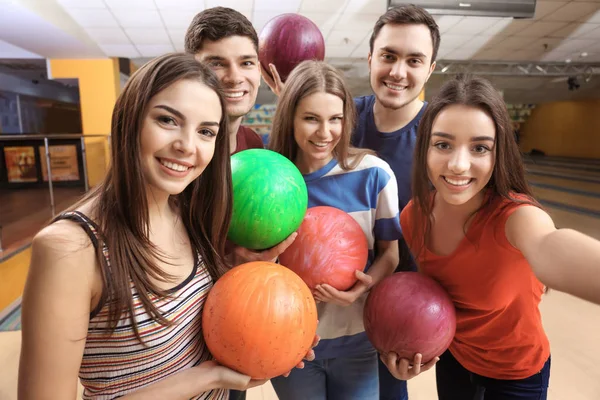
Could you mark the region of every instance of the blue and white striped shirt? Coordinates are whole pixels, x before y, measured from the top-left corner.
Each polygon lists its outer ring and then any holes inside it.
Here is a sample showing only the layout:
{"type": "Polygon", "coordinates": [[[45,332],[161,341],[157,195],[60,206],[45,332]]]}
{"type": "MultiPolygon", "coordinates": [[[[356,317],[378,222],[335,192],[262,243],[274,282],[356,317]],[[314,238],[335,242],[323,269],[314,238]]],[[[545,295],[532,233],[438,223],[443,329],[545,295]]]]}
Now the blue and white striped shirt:
{"type": "MultiPolygon", "coordinates": [[[[369,254],[365,272],[369,268],[375,257],[375,242],[379,240],[386,241],[398,240],[402,235],[399,221],[398,192],[395,176],[389,165],[377,156],[366,155],[354,170],[344,171],[335,159],[319,170],[304,176],[308,190],[308,207],[323,206],[335,207],[346,212],[360,224],[368,240],[369,254]]],[[[363,310],[367,295],[366,293],[348,307],[325,303],[318,304],[319,319],[318,334],[321,338],[319,345],[314,349],[318,360],[363,353],[373,349],[366,336],[363,323],[363,310]]]]}

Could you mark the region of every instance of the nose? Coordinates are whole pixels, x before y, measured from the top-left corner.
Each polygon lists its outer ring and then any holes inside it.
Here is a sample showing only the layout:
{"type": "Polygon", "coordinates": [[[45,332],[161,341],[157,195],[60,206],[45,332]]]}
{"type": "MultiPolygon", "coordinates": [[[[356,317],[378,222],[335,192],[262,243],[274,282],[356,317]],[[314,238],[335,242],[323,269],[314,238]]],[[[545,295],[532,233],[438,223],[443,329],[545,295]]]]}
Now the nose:
{"type": "Polygon", "coordinates": [[[448,165],[449,170],[453,173],[459,175],[464,173],[468,171],[470,167],[470,155],[468,149],[460,148],[453,152],[450,158],[448,165]]]}
{"type": "Polygon", "coordinates": [[[328,121],[324,121],[319,124],[317,131],[316,130],[315,135],[320,139],[325,140],[329,139],[332,135],[332,131],[334,130],[334,124],[328,121]]]}
{"type": "Polygon", "coordinates": [[[180,133],[173,143],[173,147],[176,151],[182,155],[189,155],[194,153],[195,149],[195,143],[194,139],[198,134],[195,129],[186,127],[187,128],[181,129],[180,133]]]}
{"type": "Polygon", "coordinates": [[[399,60],[392,66],[392,70],[390,72],[390,76],[398,80],[406,78],[407,72],[407,67],[404,61],[400,60],[399,60]]]}
{"type": "Polygon", "coordinates": [[[240,84],[243,82],[243,76],[239,67],[239,66],[233,64],[228,67],[226,72],[223,78],[223,83],[233,86],[240,84]]]}

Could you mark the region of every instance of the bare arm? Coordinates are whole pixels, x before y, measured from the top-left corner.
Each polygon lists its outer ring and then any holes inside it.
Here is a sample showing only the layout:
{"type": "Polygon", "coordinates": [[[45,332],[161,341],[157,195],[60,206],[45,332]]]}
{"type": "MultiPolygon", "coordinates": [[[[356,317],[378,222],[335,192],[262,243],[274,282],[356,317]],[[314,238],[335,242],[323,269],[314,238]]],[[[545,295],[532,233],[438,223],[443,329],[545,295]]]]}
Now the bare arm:
{"type": "MultiPolygon", "coordinates": [[[[24,400],[76,399],[79,368],[82,360],[88,328],[90,311],[95,306],[94,299],[98,298],[97,288],[101,286],[101,277],[97,268],[94,248],[81,228],[68,221],[60,221],[44,229],[33,241],[31,263],[23,298],[22,321],[22,349],[19,369],[18,398],[24,400]]],[[[221,387],[241,390],[264,383],[264,381],[253,381],[249,377],[230,370],[211,361],[175,374],[123,397],[127,399],[188,399],[202,392],[221,387]]]]}
{"type": "Polygon", "coordinates": [[[82,358],[86,339],[95,277],[95,266],[94,249],[84,232],[74,224],[66,221],[60,221],[46,228],[35,237],[32,244],[32,257],[22,303],[22,347],[19,370],[18,391],[18,398],[22,400],[65,399],[76,399],[77,393],[78,373],[82,358]]]}
{"type": "Polygon", "coordinates": [[[392,274],[397,265],[399,260],[398,249],[398,241],[384,241],[380,240],[375,242],[377,249],[377,255],[371,266],[366,274],[357,270],[356,275],[358,281],[352,288],[345,292],[339,291],[328,284],[318,285],[316,286],[314,295],[316,300],[326,302],[330,302],[345,306],[352,304],[357,299],[384,278],[392,274]]]}
{"type": "Polygon", "coordinates": [[[515,247],[521,251],[531,266],[534,273],[541,282],[551,288],[562,291],[600,305],[600,242],[579,232],[569,229],[556,229],[552,220],[546,212],[534,206],[525,206],[519,208],[508,218],[505,229],[507,239],[515,247]]]}
{"type": "Polygon", "coordinates": [[[126,400],[161,400],[165,399],[176,400],[187,400],[201,393],[218,388],[223,388],[239,390],[245,390],[249,388],[264,384],[266,381],[251,380],[250,377],[238,373],[225,367],[219,365],[213,361],[207,361],[195,367],[184,370],[146,387],[140,389],[119,399],[126,400]]]}

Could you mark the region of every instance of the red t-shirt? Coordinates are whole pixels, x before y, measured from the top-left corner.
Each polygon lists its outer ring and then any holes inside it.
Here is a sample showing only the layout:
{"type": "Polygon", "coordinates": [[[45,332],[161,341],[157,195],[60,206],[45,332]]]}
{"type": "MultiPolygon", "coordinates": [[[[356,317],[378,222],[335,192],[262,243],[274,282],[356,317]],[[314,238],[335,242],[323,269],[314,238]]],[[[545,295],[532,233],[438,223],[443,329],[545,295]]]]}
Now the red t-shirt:
{"type": "MultiPolygon", "coordinates": [[[[537,279],[523,254],[508,242],[505,232],[505,225],[508,217],[523,204],[498,197],[476,215],[464,238],[453,253],[447,256],[440,256],[426,248],[415,256],[420,270],[440,283],[448,292],[456,307],[457,325],[456,335],[450,346],[451,353],[465,368],[474,373],[491,378],[512,380],[530,377],[540,371],[550,354],[549,342],[543,328],[539,307],[544,288],[543,284],[537,279]]],[[[403,210],[400,217],[403,234],[413,254],[422,248],[422,238],[412,238],[415,224],[413,212],[414,204],[412,200],[403,210]]]]}
{"type": "Polygon", "coordinates": [[[260,136],[256,132],[249,128],[241,125],[240,126],[237,133],[237,143],[236,148],[233,154],[237,153],[244,150],[256,148],[264,148],[263,142],[260,136]]]}
{"type": "MultiPolygon", "coordinates": [[[[236,148],[233,154],[240,152],[244,150],[256,148],[262,149],[264,146],[261,138],[256,132],[249,128],[241,125],[240,126],[237,133],[237,141],[236,148]]],[[[234,244],[227,239],[225,250],[226,254],[230,254],[233,250],[234,244]]]]}

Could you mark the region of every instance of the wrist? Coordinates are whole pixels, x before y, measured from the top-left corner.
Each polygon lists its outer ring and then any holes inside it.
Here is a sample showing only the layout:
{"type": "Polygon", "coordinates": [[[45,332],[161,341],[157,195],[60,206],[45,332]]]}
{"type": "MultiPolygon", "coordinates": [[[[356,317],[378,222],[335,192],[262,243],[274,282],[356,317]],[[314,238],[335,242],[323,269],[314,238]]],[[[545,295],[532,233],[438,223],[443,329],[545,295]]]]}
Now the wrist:
{"type": "Polygon", "coordinates": [[[187,371],[193,371],[194,373],[193,381],[196,383],[196,389],[199,389],[196,393],[200,393],[209,390],[217,389],[222,387],[222,369],[214,362],[209,361],[202,363],[196,367],[192,368],[187,371]]]}

